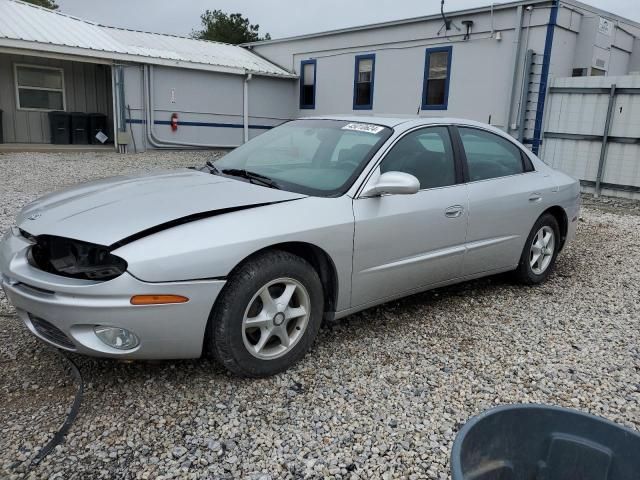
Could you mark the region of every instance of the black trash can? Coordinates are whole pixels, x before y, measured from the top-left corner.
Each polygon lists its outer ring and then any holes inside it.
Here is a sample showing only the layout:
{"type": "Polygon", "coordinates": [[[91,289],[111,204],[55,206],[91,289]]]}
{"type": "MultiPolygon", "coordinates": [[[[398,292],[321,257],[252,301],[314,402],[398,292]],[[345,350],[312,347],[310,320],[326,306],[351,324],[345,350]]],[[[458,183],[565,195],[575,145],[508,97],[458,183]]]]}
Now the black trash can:
{"type": "Polygon", "coordinates": [[[490,410],[472,419],[461,429],[455,440],[451,456],[452,480],[628,480],[640,478],[640,434],[601,418],[573,410],[541,405],[509,405],[490,410]]]}
{"type": "Polygon", "coordinates": [[[89,144],[89,128],[88,117],[87,113],[77,112],[70,113],[71,121],[71,144],[89,144]]]}
{"type": "MultiPolygon", "coordinates": [[[[91,113],[88,115],[89,123],[89,139],[91,144],[103,144],[95,137],[100,132],[101,132],[108,137],[107,118],[106,114],[96,113],[91,113]]],[[[108,142],[111,139],[107,139],[104,143],[108,142]]]]}
{"type": "Polygon", "coordinates": [[[50,124],[51,142],[53,144],[67,144],[71,143],[71,118],[69,113],[62,111],[51,111],[48,115],[50,124]]]}
{"type": "Polygon", "coordinates": [[[0,144],[4,143],[3,136],[3,123],[2,119],[3,115],[3,111],[4,110],[0,109],[0,144]]]}

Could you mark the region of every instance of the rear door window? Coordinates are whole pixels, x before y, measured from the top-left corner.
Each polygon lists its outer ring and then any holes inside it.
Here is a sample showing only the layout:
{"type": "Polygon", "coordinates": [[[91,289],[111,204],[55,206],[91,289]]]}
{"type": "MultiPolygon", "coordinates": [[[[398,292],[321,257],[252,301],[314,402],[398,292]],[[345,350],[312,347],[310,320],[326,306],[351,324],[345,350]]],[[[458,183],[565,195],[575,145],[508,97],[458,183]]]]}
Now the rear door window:
{"type": "Polygon", "coordinates": [[[495,134],[479,129],[463,127],[458,127],[466,156],[470,182],[519,174],[529,170],[525,168],[523,153],[515,144],[495,134]]]}

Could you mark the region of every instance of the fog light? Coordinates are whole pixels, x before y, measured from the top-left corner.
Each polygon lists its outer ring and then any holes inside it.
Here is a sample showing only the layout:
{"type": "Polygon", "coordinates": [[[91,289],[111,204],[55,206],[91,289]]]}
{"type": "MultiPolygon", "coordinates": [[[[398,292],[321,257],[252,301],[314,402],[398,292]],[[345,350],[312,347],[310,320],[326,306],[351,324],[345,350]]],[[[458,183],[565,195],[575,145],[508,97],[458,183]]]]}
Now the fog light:
{"type": "Polygon", "coordinates": [[[122,350],[129,350],[139,346],[139,339],[134,333],[122,328],[101,326],[95,326],[94,331],[96,335],[102,342],[111,347],[122,350]]]}

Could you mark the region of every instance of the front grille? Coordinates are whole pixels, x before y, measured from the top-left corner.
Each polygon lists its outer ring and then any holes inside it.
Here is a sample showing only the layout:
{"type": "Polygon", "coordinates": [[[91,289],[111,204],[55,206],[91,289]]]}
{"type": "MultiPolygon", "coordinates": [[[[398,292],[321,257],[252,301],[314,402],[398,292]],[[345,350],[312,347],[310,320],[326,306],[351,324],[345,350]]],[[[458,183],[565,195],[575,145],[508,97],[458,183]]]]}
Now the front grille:
{"type": "Polygon", "coordinates": [[[71,341],[62,331],[50,323],[43,319],[32,315],[29,315],[30,320],[35,329],[41,336],[59,346],[71,349],[75,349],[75,345],[71,341]]]}

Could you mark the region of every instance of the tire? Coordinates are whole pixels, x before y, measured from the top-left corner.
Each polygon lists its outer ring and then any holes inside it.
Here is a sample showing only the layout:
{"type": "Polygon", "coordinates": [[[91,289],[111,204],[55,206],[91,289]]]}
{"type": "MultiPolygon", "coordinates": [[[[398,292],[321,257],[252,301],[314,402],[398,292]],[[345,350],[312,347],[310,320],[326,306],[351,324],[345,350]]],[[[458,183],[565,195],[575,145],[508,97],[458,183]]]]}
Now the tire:
{"type": "Polygon", "coordinates": [[[518,266],[514,273],[517,282],[527,285],[534,285],[542,283],[549,277],[553,270],[557,256],[559,252],[561,243],[560,231],[558,223],[556,219],[553,215],[547,213],[538,218],[531,231],[525,243],[518,266]],[[551,237],[543,248],[537,262],[533,263],[536,253],[541,248],[537,245],[545,245],[544,240],[550,233],[551,237]],[[539,237],[542,231],[543,238],[539,237]]]}
{"type": "Polygon", "coordinates": [[[275,250],[257,254],[233,271],[214,306],[209,321],[208,344],[216,359],[233,374],[246,377],[266,377],[282,372],[300,360],[310,348],[317,335],[321,324],[324,308],[323,288],[318,274],[309,263],[300,257],[284,251],[275,250]]]}

